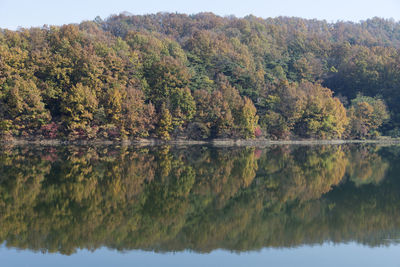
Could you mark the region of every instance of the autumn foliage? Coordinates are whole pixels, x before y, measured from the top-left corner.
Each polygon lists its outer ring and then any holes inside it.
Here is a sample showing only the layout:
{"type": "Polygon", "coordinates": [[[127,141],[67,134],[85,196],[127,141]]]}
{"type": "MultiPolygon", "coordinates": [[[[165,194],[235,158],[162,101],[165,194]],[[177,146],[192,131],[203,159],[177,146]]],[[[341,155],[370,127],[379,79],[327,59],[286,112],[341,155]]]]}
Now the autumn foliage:
{"type": "Polygon", "coordinates": [[[202,139],[223,137],[230,138],[247,138],[262,137],[278,139],[297,138],[373,138],[382,133],[397,136],[400,132],[399,102],[400,68],[400,23],[376,18],[356,24],[341,22],[330,24],[324,21],[280,17],[275,19],[221,17],[208,13],[192,15],[160,13],[155,15],[136,16],[120,15],[75,24],[16,30],[0,30],[0,134],[2,138],[50,138],[84,139],[107,138],[120,140],[148,137],[167,139],[173,138],[202,139]]]}

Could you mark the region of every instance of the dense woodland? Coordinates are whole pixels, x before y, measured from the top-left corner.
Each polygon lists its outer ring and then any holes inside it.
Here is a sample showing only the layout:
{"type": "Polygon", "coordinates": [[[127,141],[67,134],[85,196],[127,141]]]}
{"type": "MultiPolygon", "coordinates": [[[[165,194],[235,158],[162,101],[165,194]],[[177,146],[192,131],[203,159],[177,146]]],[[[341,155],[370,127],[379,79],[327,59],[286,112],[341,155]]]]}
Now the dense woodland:
{"type": "Polygon", "coordinates": [[[98,17],[92,21],[60,26],[44,26],[40,28],[20,29],[16,31],[0,30],[0,135],[2,139],[23,138],[93,139],[98,138],[113,139],[158,138],[167,140],[171,138],[205,139],[214,138],[258,138],[281,139],[310,138],[330,139],[337,138],[375,138],[381,134],[396,137],[400,134],[400,22],[375,18],[358,23],[346,22],[328,23],[324,21],[283,17],[263,19],[252,16],[242,18],[217,16],[211,13],[201,13],[193,15],[166,13],[138,16],[125,13],[102,20],[98,17]]]}
{"type": "Polygon", "coordinates": [[[178,150],[167,147],[135,149],[128,147],[74,147],[70,146],[48,147],[36,147],[25,146],[0,149],[0,241],[8,246],[45,252],[58,252],[70,254],[83,247],[92,250],[105,246],[120,250],[140,249],[162,251],[192,250],[206,252],[219,248],[240,251],[260,249],[264,247],[288,247],[326,242],[357,242],[373,246],[399,242],[400,210],[399,147],[349,146],[280,146],[263,149],[247,148],[220,149],[201,147],[182,148],[178,150]]]}

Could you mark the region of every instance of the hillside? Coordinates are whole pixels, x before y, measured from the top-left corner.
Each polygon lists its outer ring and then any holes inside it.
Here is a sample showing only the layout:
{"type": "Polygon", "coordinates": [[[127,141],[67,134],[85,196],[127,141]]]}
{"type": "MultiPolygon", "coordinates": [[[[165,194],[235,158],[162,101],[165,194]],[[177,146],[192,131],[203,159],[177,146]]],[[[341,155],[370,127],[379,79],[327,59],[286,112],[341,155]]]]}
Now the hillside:
{"type": "Polygon", "coordinates": [[[400,135],[400,58],[400,22],[376,18],[358,23],[346,22],[329,23],[322,21],[283,17],[265,19],[249,16],[244,18],[220,17],[208,12],[191,15],[167,13],[138,16],[125,14],[69,25],[0,31],[0,134],[3,139],[15,138],[118,139],[151,137],[167,139],[180,137],[194,139],[263,137],[273,139],[318,138],[322,139],[343,138],[374,138],[382,134],[396,137],[400,135]]]}

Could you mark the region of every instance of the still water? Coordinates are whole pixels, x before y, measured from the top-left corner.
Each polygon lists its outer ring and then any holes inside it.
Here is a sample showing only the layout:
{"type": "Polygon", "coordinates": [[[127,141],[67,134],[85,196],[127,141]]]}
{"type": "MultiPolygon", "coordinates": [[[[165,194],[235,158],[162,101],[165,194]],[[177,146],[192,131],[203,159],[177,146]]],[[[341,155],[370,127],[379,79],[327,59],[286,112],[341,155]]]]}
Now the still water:
{"type": "Polygon", "coordinates": [[[282,145],[261,148],[249,147],[218,148],[203,146],[171,147],[65,146],[0,146],[0,244],[0,261],[3,266],[243,266],[400,266],[400,150],[400,146],[359,145],[293,146],[282,145]]]}

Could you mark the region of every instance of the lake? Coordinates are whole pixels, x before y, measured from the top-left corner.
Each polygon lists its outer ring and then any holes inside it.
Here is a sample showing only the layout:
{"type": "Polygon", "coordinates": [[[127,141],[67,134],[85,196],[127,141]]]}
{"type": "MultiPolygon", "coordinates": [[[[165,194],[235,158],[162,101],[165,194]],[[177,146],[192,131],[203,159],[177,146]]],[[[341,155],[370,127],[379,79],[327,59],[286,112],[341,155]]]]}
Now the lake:
{"type": "Polygon", "coordinates": [[[4,145],[0,147],[0,260],[3,266],[249,266],[400,266],[400,146],[372,144],[348,144],[344,145],[277,145],[262,147],[165,146],[143,147],[113,146],[64,146],[4,145]]]}

